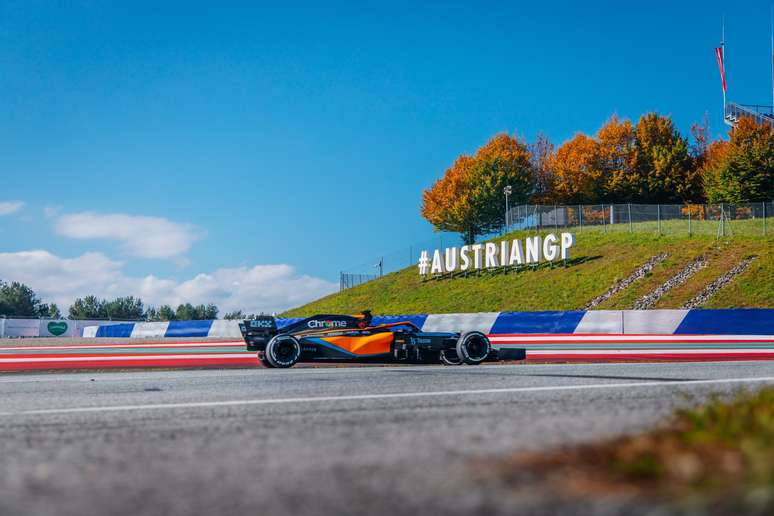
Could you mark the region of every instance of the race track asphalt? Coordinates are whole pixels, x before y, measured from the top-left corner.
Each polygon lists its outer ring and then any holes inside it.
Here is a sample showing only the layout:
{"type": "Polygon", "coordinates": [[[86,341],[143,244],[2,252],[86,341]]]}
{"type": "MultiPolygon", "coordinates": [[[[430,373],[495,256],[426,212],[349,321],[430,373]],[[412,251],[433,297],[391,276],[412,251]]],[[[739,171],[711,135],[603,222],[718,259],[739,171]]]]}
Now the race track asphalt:
{"type": "Polygon", "coordinates": [[[672,364],[490,365],[475,367],[407,367],[174,371],[0,375],[0,515],[196,515],[515,514],[585,513],[594,514],[645,514],[654,507],[626,505],[626,500],[599,498],[593,505],[568,507],[548,490],[513,491],[480,474],[490,458],[514,451],[534,451],[644,430],[669,414],[675,407],[696,403],[709,395],[774,384],[774,362],[676,363],[672,364]]]}

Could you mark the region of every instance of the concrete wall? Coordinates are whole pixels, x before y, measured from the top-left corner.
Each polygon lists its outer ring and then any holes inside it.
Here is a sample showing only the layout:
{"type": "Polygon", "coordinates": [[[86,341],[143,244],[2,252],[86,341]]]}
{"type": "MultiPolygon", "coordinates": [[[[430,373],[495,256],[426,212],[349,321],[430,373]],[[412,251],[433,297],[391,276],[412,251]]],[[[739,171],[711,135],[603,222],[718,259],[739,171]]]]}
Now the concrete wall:
{"type": "Polygon", "coordinates": [[[54,337],[81,336],[84,327],[99,325],[104,325],[119,324],[118,322],[93,320],[70,320],[62,319],[58,320],[44,319],[32,319],[0,318],[0,338],[5,337],[54,337]]]}

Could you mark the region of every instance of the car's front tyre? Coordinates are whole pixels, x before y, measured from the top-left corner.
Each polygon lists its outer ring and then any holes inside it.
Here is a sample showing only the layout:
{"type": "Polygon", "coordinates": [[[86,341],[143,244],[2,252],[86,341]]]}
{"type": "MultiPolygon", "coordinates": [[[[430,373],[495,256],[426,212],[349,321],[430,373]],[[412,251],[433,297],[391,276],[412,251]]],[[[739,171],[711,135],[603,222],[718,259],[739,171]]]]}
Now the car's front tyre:
{"type": "Polygon", "coordinates": [[[456,345],[456,351],[457,355],[465,364],[472,365],[478,365],[487,358],[491,351],[491,344],[488,338],[482,332],[474,331],[461,333],[456,345]]]}
{"type": "Polygon", "coordinates": [[[265,360],[269,363],[271,367],[280,368],[289,368],[296,364],[300,358],[301,352],[301,346],[298,340],[294,337],[290,335],[279,335],[272,338],[266,346],[264,353],[265,360]]]}

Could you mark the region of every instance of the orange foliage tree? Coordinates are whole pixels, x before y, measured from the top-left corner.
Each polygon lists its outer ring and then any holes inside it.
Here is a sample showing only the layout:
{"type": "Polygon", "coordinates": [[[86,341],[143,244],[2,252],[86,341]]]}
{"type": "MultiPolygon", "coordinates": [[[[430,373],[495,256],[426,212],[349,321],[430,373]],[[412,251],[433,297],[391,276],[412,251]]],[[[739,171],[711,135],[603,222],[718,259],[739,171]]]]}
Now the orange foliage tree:
{"type": "Polygon", "coordinates": [[[680,202],[702,199],[702,188],[694,159],[690,154],[687,140],[677,132],[670,118],[651,113],[642,116],[636,126],[626,119],[620,120],[614,115],[598,131],[594,138],[579,134],[561,146],[554,155],[551,161],[554,175],[554,196],[557,202],[577,203],[616,202],[680,202]]]}
{"type": "Polygon", "coordinates": [[[634,190],[631,179],[634,166],[635,150],[637,141],[633,125],[627,118],[620,122],[617,116],[613,115],[597,132],[597,140],[599,144],[599,159],[605,186],[605,199],[615,202],[620,202],[632,200],[634,190]]]}
{"type": "Polygon", "coordinates": [[[460,233],[466,243],[472,243],[477,235],[485,234],[500,228],[504,222],[504,186],[511,186],[513,203],[525,202],[534,190],[534,180],[529,151],[525,143],[506,134],[498,134],[477,151],[474,157],[461,155],[443,176],[424,192],[421,213],[438,231],[450,231],[460,233]]]}
{"type": "Polygon", "coordinates": [[[468,195],[469,186],[471,182],[472,170],[475,161],[473,157],[466,155],[460,155],[450,168],[446,170],[442,178],[438,180],[429,188],[423,192],[421,215],[439,231],[462,232],[460,233],[471,232],[475,235],[477,230],[475,222],[475,215],[472,208],[470,195],[468,195]]]}
{"type": "Polygon", "coordinates": [[[551,159],[551,166],[554,176],[554,198],[557,202],[570,204],[581,203],[593,203],[603,199],[605,192],[603,179],[604,175],[601,163],[600,145],[596,140],[579,132],[570,140],[561,145],[551,159]]]}

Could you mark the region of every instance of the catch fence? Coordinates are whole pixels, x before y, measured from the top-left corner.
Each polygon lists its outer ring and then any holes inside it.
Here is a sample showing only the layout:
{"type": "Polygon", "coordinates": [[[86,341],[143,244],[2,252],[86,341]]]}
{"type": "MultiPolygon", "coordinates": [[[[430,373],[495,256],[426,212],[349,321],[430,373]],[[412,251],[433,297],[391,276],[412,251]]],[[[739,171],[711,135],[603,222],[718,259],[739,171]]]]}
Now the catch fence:
{"type": "Polygon", "coordinates": [[[774,215],[774,201],[739,204],[639,204],[557,205],[517,205],[506,212],[504,232],[520,230],[545,230],[565,228],[576,228],[579,232],[587,229],[607,232],[656,233],[663,235],[714,235],[718,238],[737,235],[767,235],[771,230],[771,219],[774,215]]]}
{"type": "Polygon", "coordinates": [[[368,282],[379,277],[379,275],[373,274],[354,273],[350,273],[340,272],[340,291],[368,282]]]}
{"type": "MultiPolygon", "coordinates": [[[[542,231],[572,229],[580,233],[588,231],[646,233],[665,235],[709,235],[721,238],[736,236],[765,236],[774,233],[774,201],[737,204],[649,204],[619,203],[584,205],[515,205],[504,214],[505,221],[500,234],[516,231],[542,231]]],[[[415,264],[421,250],[442,249],[446,246],[461,245],[460,235],[452,233],[439,233],[427,240],[397,249],[356,266],[348,268],[340,274],[340,289],[344,290],[378,278],[377,270],[387,274],[415,264]]],[[[480,236],[480,241],[495,238],[496,234],[480,236]]]]}

